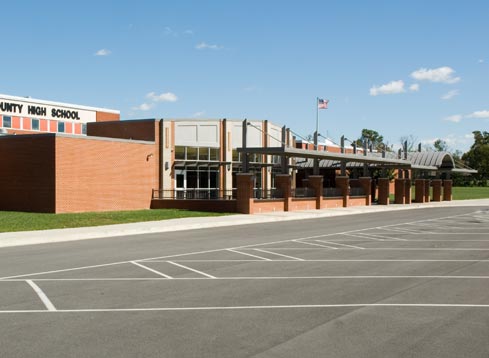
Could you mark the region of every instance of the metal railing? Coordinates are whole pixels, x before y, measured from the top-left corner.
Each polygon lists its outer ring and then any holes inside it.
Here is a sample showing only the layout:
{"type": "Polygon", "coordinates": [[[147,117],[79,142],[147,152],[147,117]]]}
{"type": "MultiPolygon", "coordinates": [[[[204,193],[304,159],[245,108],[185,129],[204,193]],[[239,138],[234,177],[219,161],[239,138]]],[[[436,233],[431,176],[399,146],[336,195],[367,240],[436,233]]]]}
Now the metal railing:
{"type": "Polygon", "coordinates": [[[360,187],[351,187],[350,190],[350,196],[365,196],[366,194],[364,188],[360,187]]]}
{"type": "Polygon", "coordinates": [[[253,198],[262,200],[269,199],[280,199],[284,197],[283,191],[279,189],[259,189],[257,188],[253,190],[253,198]]]}
{"type": "Polygon", "coordinates": [[[311,197],[315,197],[316,195],[315,191],[313,188],[309,188],[305,187],[307,188],[298,188],[292,189],[292,197],[299,198],[304,197],[302,198],[311,197]]]}
{"type": "Polygon", "coordinates": [[[180,200],[184,199],[193,200],[229,200],[236,199],[236,189],[229,190],[209,189],[183,189],[163,190],[153,189],[153,199],[175,200],[176,199],[180,200]]]}
{"type": "Polygon", "coordinates": [[[342,197],[342,188],[330,187],[328,188],[323,188],[323,197],[342,197]]]}

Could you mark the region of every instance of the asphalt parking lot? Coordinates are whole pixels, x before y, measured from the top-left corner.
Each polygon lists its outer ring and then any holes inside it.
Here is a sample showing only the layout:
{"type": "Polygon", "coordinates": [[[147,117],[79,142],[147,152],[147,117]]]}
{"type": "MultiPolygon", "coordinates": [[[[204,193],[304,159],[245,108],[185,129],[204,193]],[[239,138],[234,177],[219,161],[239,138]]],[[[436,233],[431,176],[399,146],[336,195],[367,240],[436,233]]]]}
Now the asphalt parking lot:
{"type": "Polygon", "coordinates": [[[5,357],[391,357],[488,357],[489,351],[489,208],[459,207],[389,213],[379,216],[365,215],[203,230],[195,230],[157,236],[117,238],[79,242],[0,249],[0,356],[5,357]]]}

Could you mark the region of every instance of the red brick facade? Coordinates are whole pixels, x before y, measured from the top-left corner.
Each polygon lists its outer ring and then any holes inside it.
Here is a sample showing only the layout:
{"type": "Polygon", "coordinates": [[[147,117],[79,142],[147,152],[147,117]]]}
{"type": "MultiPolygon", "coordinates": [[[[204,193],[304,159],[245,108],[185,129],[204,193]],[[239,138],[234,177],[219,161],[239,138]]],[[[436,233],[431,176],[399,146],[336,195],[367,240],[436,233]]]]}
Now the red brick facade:
{"type": "Polygon", "coordinates": [[[0,156],[0,165],[2,172],[0,179],[0,210],[7,210],[57,213],[70,212],[144,209],[150,208],[152,191],[156,179],[154,175],[156,163],[154,158],[155,146],[153,142],[119,141],[82,137],[77,138],[50,134],[26,136],[10,136],[0,138],[0,152],[9,154],[0,156]]]}

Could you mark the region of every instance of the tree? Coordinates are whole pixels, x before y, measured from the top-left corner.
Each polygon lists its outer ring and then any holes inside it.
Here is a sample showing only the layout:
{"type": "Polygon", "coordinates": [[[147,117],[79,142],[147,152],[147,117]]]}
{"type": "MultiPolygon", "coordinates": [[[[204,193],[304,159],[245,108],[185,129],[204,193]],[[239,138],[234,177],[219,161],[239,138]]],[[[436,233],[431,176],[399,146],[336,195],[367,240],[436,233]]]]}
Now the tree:
{"type": "Polygon", "coordinates": [[[479,171],[474,177],[479,181],[478,185],[486,186],[489,178],[489,132],[473,131],[474,139],[474,143],[471,147],[469,151],[462,156],[462,158],[468,166],[479,171]]]}
{"type": "Polygon", "coordinates": [[[362,129],[361,136],[355,141],[357,145],[359,147],[363,146],[363,142],[367,140],[368,141],[372,144],[374,149],[381,151],[385,148],[387,151],[387,146],[384,142],[384,140],[383,136],[379,134],[380,133],[376,131],[371,129],[362,129]]]}
{"type": "Polygon", "coordinates": [[[448,146],[445,140],[437,139],[434,143],[433,145],[436,151],[443,152],[448,151],[448,146]]]}
{"type": "Polygon", "coordinates": [[[416,137],[411,134],[412,135],[406,136],[404,136],[400,137],[401,148],[404,148],[404,143],[407,142],[407,151],[409,152],[414,150],[415,146],[418,141],[417,137],[416,137]]]}

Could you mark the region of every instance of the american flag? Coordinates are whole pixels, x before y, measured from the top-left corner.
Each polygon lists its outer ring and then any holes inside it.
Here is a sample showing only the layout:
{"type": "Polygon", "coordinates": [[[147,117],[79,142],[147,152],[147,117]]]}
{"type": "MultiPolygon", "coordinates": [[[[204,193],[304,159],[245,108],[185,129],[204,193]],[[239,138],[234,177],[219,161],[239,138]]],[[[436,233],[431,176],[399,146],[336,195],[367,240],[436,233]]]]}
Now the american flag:
{"type": "Polygon", "coordinates": [[[329,102],[329,100],[326,100],[318,98],[318,108],[321,109],[327,109],[328,104],[329,102]]]}

